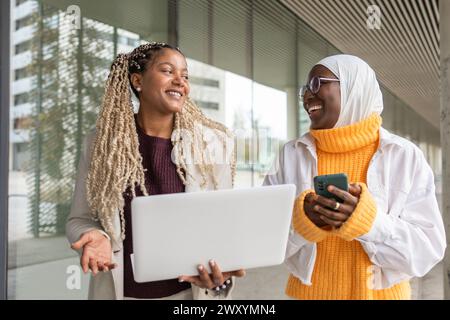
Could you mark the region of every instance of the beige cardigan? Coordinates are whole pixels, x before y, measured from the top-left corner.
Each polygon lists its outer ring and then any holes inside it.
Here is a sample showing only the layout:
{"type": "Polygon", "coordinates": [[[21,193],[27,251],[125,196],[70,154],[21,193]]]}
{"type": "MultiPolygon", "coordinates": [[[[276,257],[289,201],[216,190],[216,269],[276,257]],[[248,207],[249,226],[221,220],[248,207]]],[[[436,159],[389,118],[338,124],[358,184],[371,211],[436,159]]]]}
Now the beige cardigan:
{"type": "MultiPolygon", "coordinates": [[[[95,131],[86,136],[79,164],[73,200],[70,214],[66,226],[66,235],[70,243],[74,243],[80,238],[83,233],[94,229],[103,230],[100,224],[92,219],[89,210],[86,194],[86,180],[91,156],[90,153],[92,144],[95,136],[95,131]]],[[[108,272],[101,272],[91,278],[89,289],[89,299],[123,299],[123,245],[120,238],[116,238],[112,235],[109,235],[111,239],[113,252],[112,257],[113,262],[117,264],[116,268],[108,272]]],[[[203,189],[200,186],[201,176],[199,171],[195,164],[191,164],[187,166],[192,178],[188,176],[188,184],[186,185],[185,192],[191,192],[214,189],[211,178],[203,189]]],[[[232,188],[232,176],[229,164],[214,164],[214,171],[218,180],[218,188],[223,189],[232,188]]],[[[219,296],[193,285],[192,287],[194,299],[231,299],[231,292],[234,287],[234,278],[233,284],[225,294],[219,296]]],[[[221,133],[216,130],[204,127],[205,132],[204,136],[208,137],[207,146],[211,148],[224,147],[223,139],[221,139],[221,133]]],[[[234,145],[233,139],[226,138],[226,152],[228,156],[231,156],[234,145]]],[[[120,220],[118,210],[115,219],[115,230],[120,230],[120,220]]]]}

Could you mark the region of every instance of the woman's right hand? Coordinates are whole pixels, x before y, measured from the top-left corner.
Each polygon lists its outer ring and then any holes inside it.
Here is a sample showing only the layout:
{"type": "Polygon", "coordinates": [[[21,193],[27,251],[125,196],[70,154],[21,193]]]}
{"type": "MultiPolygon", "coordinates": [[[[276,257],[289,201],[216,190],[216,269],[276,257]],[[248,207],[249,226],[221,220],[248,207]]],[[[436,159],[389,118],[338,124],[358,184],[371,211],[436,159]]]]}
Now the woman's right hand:
{"type": "Polygon", "coordinates": [[[71,245],[71,248],[75,250],[83,250],[80,260],[80,264],[84,273],[87,273],[90,269],[95,276],[99,271],[108,271],[116,267],[116,265],[112,263],[112,249],[110,240],[98,230],[92,230],[83,234],[80,239],[71,245]]]}
{"type": "Polygon", "coordinates": [[[306,195],[304,200],[304,204],[303,208],[306,215],[317,227],[322,228],[328,225],[326,223],[320,218],[320,214],[316,211],[315,212],[314,207],[317,203],[315,200],[316,194],[312,192],[306,195]]]}

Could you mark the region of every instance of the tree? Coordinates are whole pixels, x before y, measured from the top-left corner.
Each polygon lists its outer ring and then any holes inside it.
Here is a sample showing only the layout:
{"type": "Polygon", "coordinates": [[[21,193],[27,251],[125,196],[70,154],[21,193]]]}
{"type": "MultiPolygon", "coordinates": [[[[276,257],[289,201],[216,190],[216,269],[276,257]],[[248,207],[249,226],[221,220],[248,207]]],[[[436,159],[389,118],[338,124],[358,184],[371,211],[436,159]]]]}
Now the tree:
{"type": "Polygon", "coordinates": [[[73,190],[78,163],[81,152],[83,138],[95,125],[96,116],[103,92],[103,85],[109,65],[114,55],[113,28],[83,17],[80,29],[74,29],[65,18],[65,13],[44,3],[40,0],[34,18],[36,28],[32,40],[32,72],[35,76],[34,89],[31,94],[34,102],[30,132],[29,150],[31,155],[31,162],[27,169],[28,183],[32,188],[30,196],[30,215],[29,228],[35,237],[64,234],[66,220],[70,210],[73,190]]]}

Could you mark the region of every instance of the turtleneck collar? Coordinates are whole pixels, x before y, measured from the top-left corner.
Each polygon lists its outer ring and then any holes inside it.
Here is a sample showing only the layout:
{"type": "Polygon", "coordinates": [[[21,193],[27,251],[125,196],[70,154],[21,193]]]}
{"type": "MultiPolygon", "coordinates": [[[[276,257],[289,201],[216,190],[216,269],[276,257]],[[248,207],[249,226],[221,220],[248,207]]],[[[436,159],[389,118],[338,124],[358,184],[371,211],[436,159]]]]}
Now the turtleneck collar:
{"type": "Polygon", "coordinates": [[[382,122],[382,118],[376,113],[374,113],[367,118],[359,122],[346,126],[337,128],[318,130],[310,130],[311,135],[314,137],[317,149],[331,153],[339,153],[353,151],[374,143],[379,139],[379,132],[382,122]]]}

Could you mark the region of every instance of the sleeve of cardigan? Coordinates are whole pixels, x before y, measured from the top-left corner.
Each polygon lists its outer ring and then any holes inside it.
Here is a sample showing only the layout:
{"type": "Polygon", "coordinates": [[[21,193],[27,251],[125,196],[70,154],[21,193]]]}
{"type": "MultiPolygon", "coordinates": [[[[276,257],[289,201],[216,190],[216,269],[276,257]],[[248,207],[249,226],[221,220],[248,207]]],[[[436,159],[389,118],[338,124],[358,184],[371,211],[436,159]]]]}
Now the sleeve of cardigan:
{"type": "Polygon", "coordinates": [[[362,191],[357,205],[353,213],[350,217],[340,228],[335,230],[334,233],[342,238],[347,241],[351,241],[367,233],[371,230],[373,224],[377,213],[377,208],[376,204],[367,187],[365,183],[359,183],[362,189],[362,191]]]}
{"type": "Polygon", "coordinates": [[[83,144],[82,153],[80,157],[78,168],[74,193],[70,212],[66,224],[66,235],[70,244],[71,243],[76,242],[84,233],[92,230],[97,230],[102,231],[103,229],[99,222],[93,220],[90,214],[90,209],[87,202],[86,179],[87,177],[90,159],[90,150],[95,134],[93,131],[85,139],[83,144]]]}
{"type": "Polygon", "coordinates": [[[322,241],[325,237],[331,233],[316,226],[306,215],[304,211],[304,203],[306,195],[315,191],[311,189],[307,189],[299,195],[295,201],[293,213],[292,222],[294,230],[302,236],[307,240],[311,242],[318,242],[322,241]]]}

